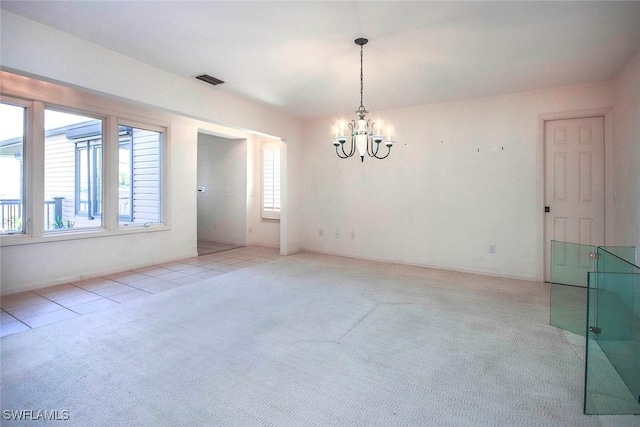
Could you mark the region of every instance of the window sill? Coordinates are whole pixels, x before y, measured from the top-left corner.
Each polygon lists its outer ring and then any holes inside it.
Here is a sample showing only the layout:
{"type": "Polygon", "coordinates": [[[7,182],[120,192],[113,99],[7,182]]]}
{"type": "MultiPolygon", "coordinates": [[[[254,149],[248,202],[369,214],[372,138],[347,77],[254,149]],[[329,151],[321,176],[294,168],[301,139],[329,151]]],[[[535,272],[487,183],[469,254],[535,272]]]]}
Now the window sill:
{"type": "Polygon", "coordinates": [[[0,236],[0,247],[4,247],[55,242],[107,237],[165,231],[171,231],[169,226],[162,224],[156,224],[145,227],[143,226],[120,227],[116,230],[96,229],[90,229],[72,232],[68,231],[48,232],[40,237],[34,237],[24,234],[4,235],[0,236]]]}
{"type": "Polygon", "coordinates": [[[264,218],[264,217],[260,219],[262,222],[273,223],[280,223],[280,219],[272,218],[264,218]]]}

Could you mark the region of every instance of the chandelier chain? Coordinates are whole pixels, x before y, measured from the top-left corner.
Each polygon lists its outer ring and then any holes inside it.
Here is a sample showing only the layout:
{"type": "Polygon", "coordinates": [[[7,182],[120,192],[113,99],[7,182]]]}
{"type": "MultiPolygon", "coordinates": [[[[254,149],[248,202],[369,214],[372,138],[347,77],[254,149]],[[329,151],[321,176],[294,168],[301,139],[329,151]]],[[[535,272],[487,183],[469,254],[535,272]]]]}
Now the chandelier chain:
{"type": "Polygon", "coordinates": [[[363,101],[363,47],[361,44],[361,70],[360,74],[361,86],[361,108],[364,108],[363,101]]]}

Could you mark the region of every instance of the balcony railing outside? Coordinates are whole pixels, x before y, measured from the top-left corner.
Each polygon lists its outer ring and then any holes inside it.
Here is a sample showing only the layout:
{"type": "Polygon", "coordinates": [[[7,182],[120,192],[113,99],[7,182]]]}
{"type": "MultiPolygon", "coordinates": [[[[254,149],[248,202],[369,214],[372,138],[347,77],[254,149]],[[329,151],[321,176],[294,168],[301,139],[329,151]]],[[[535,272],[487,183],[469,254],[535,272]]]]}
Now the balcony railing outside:
{"type": "MultiPolygon", "coordinates": [[[[20,233],[23,229],[23,204],[21,199],[0,199],[0,231],[7,234],[16,233],[20,233]]],[[[57,197],[53,200],[44,202],[44,230],[50,230],[55,229],[56,218],[62,218],[62,197],[57,197]]]]}
{"type": "Polygon", "coordinates": [[[19,199],[0,199],[0,228],[3,233],[12,233],[21,231],[22,227],[22,201],[19,199]]]}

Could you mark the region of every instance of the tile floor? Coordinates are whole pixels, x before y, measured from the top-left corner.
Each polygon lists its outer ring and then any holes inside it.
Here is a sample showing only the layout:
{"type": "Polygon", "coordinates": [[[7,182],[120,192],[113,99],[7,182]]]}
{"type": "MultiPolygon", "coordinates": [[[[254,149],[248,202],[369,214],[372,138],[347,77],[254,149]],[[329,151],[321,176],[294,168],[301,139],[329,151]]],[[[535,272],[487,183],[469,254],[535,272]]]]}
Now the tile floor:
{"type": "Polygon", "coordinates": [[[0,312],[1,318],[0,337],[100,310],[187,284],[196,282],[225,273],[267,262],[279,257],[279,249],[252,246],[223,251],[186,259],[118,273],[102,277],[94,278],[6,296],[0,299],[0,312]]]}

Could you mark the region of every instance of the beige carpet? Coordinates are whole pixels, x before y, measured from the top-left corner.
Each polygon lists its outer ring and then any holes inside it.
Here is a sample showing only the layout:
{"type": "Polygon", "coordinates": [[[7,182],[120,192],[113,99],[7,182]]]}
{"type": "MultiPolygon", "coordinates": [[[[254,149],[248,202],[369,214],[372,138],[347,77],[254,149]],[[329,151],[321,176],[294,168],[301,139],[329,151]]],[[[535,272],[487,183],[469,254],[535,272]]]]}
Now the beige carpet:
{"type": "MultiPolygon", "coordinates": [[[[389,426],[402,425],[447,426],[638,426],[640,418],[631,416],[584,416],[582,412],[584,339],[549,326],[549,287],[543,284],[360,261],[309,254],[299,254],[137,300],[124,305],[1,338],[1,410],[68,410],[69,421],[54,421],[49,424],[69,426],[205,426],[286,425],[389,426]]],[[[47,421],[17,422],[2,420],[2,425],[48,425],[47,421]]]]}

